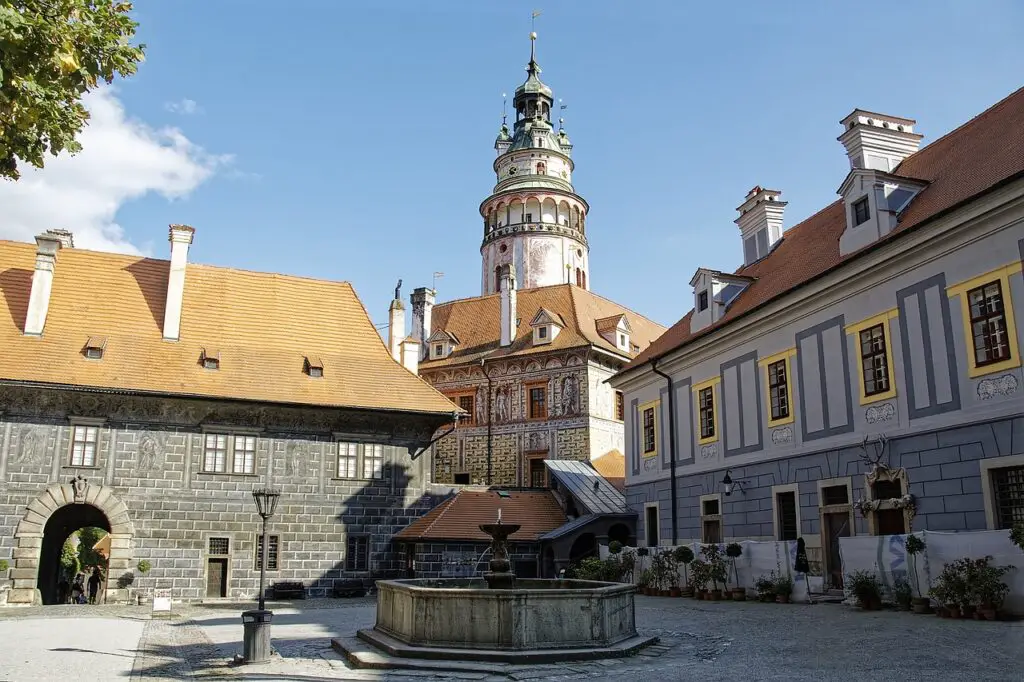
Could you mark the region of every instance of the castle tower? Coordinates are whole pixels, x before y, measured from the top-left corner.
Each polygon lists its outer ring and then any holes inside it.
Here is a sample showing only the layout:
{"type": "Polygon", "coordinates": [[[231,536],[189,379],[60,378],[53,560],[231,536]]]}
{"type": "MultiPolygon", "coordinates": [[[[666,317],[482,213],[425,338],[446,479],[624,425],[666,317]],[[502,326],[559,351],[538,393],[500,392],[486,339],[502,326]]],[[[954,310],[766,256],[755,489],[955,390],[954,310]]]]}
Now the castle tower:
{"type": "Polygon", "coordinates": [[[528,77],[514,94],[515,122],[511,132],[504,121],[495,142],[497,157],[493,165],[496,181],[493,192],[480,206],[484,227],[482,247],[482,295],[500,292],[500,271],[503,266],[512,264],[519,275],[519,290],[566,283],[590,289],[589,250],[585,235],[585,223],[589,205],[574,190],[570,179],[574,166],[571,156],[571,144],[560,119],[557,132],[553,127],[551,117],[554,101],[551,89],[539,79],[541,71],[536,61],[536,33],[531,33],[531,57],[526,69],[528,77]]]}

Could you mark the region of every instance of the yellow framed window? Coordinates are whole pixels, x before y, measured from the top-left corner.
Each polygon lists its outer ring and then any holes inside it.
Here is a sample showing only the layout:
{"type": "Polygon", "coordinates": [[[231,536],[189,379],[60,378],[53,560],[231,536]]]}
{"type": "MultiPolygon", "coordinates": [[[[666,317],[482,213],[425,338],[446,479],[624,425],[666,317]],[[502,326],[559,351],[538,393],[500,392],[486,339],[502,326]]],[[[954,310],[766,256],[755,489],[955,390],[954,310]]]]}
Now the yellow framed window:
{"type": "Polygon", "coordinates": [[[890,322],[898,316],[898,311],[894,309],[846,327],[846,333],[854,337],[856,352],[855,356],[858,368],[860,398],[859,403],[863,405],[896,397],[896,387],[893,361],[890,322]]]}
{"type": "Polygon", "coordinates": [[[721,378],[717,376],[692,386],[692,391],[695,395],[698,441],[698,446],[714,442],[719,439],[719,432],[717,416],[717,400],[714,387],[720,383],[721,378]]]}
{"type": "Polygon", "coordinates": [[[640,422],[641,435],[640,444],[643,458],[650,458],[657,457],[659,448],[659,415],[660,401],[653,401],[639,406],[638,411],[640,422]]]}
{"type": "Polygon", "coordinates": [[[1009,277],[1021,272],[1021,262],[1015,262],[972,279],[949,287],[946,294],[950,297],[960,296],[965,341],[968,355],[968,376],[972,378],[1021,366],[1009,277]]]}
{"type": "Polygon", "coordinates": [[[768,425],[772,427],[792,423],[795,419],[795,411],[793,405],[793,394],[792,383],[794,379],[791,370],[791,359],[796,353],[796,349],[792,348],[759,360],[758,364],[764,368],[764,381],[768,419],[768,425]]]}

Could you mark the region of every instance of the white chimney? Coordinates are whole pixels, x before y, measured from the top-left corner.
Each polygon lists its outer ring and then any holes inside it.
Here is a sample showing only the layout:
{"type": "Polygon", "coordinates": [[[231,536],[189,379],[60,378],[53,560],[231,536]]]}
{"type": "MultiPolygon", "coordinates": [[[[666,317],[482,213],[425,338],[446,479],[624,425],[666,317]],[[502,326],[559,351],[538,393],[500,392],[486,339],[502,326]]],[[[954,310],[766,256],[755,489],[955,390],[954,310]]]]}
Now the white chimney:
{"type": "Polygon", "coordinates": [[[50,229],[45,232],[46,235],[56,238],[60,241],[62,248],[74,248],[73,233],[67,230],[61,229],[50,229]]]}
{"type": "Polygon", "coordinates": [[[405,331],[405,311],[403,303],[399,298],[395,298],[392,302],[389,308],[389,317],[388,348],[393,358],[401,363],[402,349],[401,345],[406,336],[405,331]]]}
{"type": "Polygon", "coordinates": [[[412,305],[412,329],[411,338],[421,343],[421,359],[425,359],[424,355],[427,347],[425,342],[431,332],[431,314],[435,299],[435,291],[421,286],[413,291],[410,298],[412,305]]]}
{"type": "Polygon", "coordinates": [[[500,267],[500,279],[499,283],[500,289],[500,346],[506,347],[511,345],[515,337],[517,307],[516,303],[515,268],[511,263],[500,267]]]}
{"type": "Polygon", "coordinates": [[[57,252],[61,249],[63,241],[60,236],[47,232],[36,237],[37,247],[37,254],[24,330],[25,335],[42,336],[46,320],[51,295],[57,252]]]}
{"type": "Polygon", "coordinates": [[[421,343],[411,338],[407,338],[400,343],[401,355],[400,363],[413,374],[418,374],[418,366],[421,350],[421,343]]]}
{"type": "Polygon", "coordinates": [[[845,146],[851,169],[870,169],[890,172],[905,158],[918,151],[923,136],[912,131],[916,120],[874,113],[857,109],[841,121],[844,131],[837,139],[845,146]]]}
{"type": "Polygon", "coordinates": [[[748,193],[743,204],[738,207],[739,217],[734,221],[741,230],[744,256],[744,264],[748,265],[766,256],[782,236],[783,213],[787,202],[781,201],[781,191],[765,189],[755,185],[748,193]]]}
{"type": "Polygon", "coordinates": [[[179,339],[188,250],[193,238],[195,230],[191,226],[183,225],[169,225],[169,240],[171,244],[171,254],[170,265],[163,330],[163,339],[175,341],[179,339]]]}

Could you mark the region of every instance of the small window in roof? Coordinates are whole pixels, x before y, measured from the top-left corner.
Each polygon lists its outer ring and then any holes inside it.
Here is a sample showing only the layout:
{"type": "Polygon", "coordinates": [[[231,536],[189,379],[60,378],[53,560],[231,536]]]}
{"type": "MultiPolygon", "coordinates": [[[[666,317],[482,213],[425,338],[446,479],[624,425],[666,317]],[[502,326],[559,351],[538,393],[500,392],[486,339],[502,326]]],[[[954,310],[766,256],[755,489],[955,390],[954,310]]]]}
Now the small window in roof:
{"type": "Polygon", "coordinates": [[[100,336],[90,336],[86,343],[83,351],[86,358],[98,360],[102,358],[105,349],[106,337],[100,336]]]}
{"type": "Polygon", "coordinates": [[[219,356],[219,351],[211,349],[203,348],[200,357],[200,363],[204,369],[213,370],[218,370],[220,361],[219,356]]]}
{"type": "Polygon", "coordinates": [[[322,360],[317,356],[306,356],[304,362],[304,371],[312,378],[322,378],[324,369],[322,360]]]}

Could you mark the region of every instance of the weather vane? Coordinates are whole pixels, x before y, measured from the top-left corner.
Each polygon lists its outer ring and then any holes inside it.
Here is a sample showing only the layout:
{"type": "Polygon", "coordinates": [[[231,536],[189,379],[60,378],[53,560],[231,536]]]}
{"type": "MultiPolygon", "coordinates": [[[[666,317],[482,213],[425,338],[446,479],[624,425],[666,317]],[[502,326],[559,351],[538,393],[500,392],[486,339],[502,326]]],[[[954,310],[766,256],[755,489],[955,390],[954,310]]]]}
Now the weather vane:
{"type": "Polygon", "coordinates": [[[542,11],[538,10],[534,10],[531,15],[531,32],[535,31],[535,19],[541,15],[542,11]]]}
{"type": "Polygon", "coordinates": [[[503,104],[502,125],[505,126],[507,122],[507,94],[502,92],[503,104]]]}
{"type": "Polygon", "coordinates": [[[444,272],[435,271],[434,273],[433,271],[432,290],[436,292],[436,281],[444,277],[444,272]]]}

